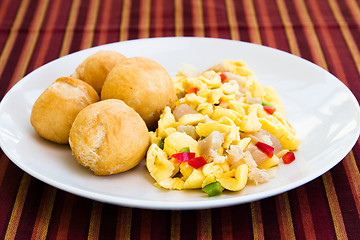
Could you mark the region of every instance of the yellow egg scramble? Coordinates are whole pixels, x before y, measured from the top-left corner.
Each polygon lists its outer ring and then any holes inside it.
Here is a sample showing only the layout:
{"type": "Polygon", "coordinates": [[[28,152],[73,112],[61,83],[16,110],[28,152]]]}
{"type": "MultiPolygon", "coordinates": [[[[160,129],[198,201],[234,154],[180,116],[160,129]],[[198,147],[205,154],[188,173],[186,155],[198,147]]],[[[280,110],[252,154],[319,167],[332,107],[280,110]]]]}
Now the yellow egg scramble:
{"type": "Polygon", "coordinates": [[[148,150],[146,158],[146,166],[150,174],[154,178],[156,186],[168,189],[199,189],[215,181],[219,182],[223,188],[232,191],[238,191],[244,188],[248,182],[253,181],[257,184],[268,181],[270,177],[268,170],[278,165],[282,156],[289,151],[295,151],[299,145],[299,141],[295,136],[295,130],[288,122],[286,118],[283,104],[275,90],[271,87],[261,85],[254,74],[243,61],[225,60],[204,72],[187,74],[180,71],[173,79],[179,98],[174,109],[165,107],[160,118],[156,131],[150,133],[151,144],[148,150]],[[254,142],[253,134],[265,132],[278,140],[281,147],[272,157],[268,157],[259,163],[249,146],[254,142]],[[206,158],[207,164],[197,169],[191,166],[186,162],[179,162],[171,156],[184,148],[188,148],[198,156],[202,156],[202,151],[199,143],[213,134],[218,143],[211,146],[206,158]],[[185,106],[192,111],[181,115],[177,119],[174,113],[179,106],[185,106]],[[273,106],[276,110],[271,114],[264,110],[263,102],[273,106]]]}

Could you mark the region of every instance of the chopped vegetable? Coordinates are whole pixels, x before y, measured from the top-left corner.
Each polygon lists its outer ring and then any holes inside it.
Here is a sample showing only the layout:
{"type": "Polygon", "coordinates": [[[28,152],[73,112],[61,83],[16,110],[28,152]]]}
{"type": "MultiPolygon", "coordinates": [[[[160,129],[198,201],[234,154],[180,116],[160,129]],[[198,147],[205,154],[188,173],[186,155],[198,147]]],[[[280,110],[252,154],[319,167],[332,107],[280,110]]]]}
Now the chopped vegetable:
{"type": "Polygon", "coordinates": [[[188,161],[193,158],[195,157],[195,152],[179,152],[181,153],[176,153],[170,156],[172,157],[179,161],[179,162],[183,162],[188,161]]]}
{"type": "Polygon", "coordinates": [[[275,112],[276,108],[272,106],[263,106],[263,108],[267,113],[271,114],[271,115],[275,112]]]}
{"type": "Polygon", "coordinates": [[[193,167],[197,169],[205,165],[208,162],[202,157],[196,157],[198,158],[193,158],[189,160],[188,159],[188,164],[193,167]]]}
{"type": "Polygon", "coordinates": [[[195,87],[190,87],[186,89],[186,92],[189,93],[197,93],[199,90],[199,88],[195,87]]]}
{"type": "Polygon", "coordinates": [[[223,73],[220,73],[221,82],[223,83],[227,81],[227,77],[225,73],[226,72],[221,72],[223,73]]]}
{"type": "Polygon", "coordinates": [[[179,151],[180,153],[185,152],[190,152],[190,148],[188,147],[183,147],[185,148],[181,148],[179,151]]]}
{"type": "Polygon", "coordinates": [[[294,152],[287,152],[282,158],[282,159],[284,163],[284,164],[288,164],[295,160],[295,156],[294,152]]]}
{"type": "Polygon", "coordinates": [[[163,151],[164,147],[164,139],[161,139],[159,145],[159,149],[160,147],[163,151]]]}
{"type": "Polygon", "coordinates": [[[221,182],[215,181],[217,182],[213,182],[209,184],[208,184],[202,188],[203,191],[209,195],[207,196],[211,196],[210,197],[218,195],[222,193],[223,189],[220,183],[221,182]]]}
{"type": "Polygon", "coordinates": [[[256,143],[256,145],[259,149],[260,150],[270,158],[272,157],[274,153],[274,149],[273,147],[269,145],[259,141],[259,142],[256,143]]]}
{"type": "Polygon", "coordinates": [[[262,106],[272,106],[272,104],[266,101],[263,101],[262,104],[262,106]]]}

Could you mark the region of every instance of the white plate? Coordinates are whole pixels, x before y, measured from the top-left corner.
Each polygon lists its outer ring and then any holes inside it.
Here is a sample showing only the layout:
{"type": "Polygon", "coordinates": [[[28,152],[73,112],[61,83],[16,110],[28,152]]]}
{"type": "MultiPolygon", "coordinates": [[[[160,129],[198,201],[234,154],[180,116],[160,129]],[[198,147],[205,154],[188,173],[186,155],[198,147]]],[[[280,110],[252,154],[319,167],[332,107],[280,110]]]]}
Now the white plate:
{"type": "Polygon", "coordinates": [[[293,189],[314,179],[327,171],[343,159],[352,148],[359,136],[360,111],[358,103],[347,87],[331,74],[316,65],[293,55],[271,48],[243,42],[219,39],[197,38],[156,38],[152,39],[135,40],[104,45],[74,53],[51,62],[37,69],[25,77],[12,88],[3,99],[0,106],[0,144],[6,155],[18,166],[26,172],[44,182],[63,190],[88,198],[108,203],[132,207],[156,209],[197,209],[219,207],[244,203],[272,196],[293,189]],[[289,165],[281,164],[276,177],[266,184],[255,186],[248,186],[240,192],[225,192],[220,196],[209,198],[201,190],[170,191],[156,188],[142,161],[140,165],[130,171],[116,175],[101,177],[93,175],[90,171],[79,165],[72,155],[69,147],[51,143],[40,138],[30,124],[29,118],[33,104],[39,95],[54,81],[59,77],[71,74],[80,62],[100,49],[115,50],[128,57],[141,56],[156,60],[166,68],[173,77],[183,63],[189,63],[203,70],[227,58],[244,60],[255,73],[262,85],[272,85],[283,99],[289,120],[296,129],[298,138],[303,142],[296,154],[296,160],[289,165]]]}

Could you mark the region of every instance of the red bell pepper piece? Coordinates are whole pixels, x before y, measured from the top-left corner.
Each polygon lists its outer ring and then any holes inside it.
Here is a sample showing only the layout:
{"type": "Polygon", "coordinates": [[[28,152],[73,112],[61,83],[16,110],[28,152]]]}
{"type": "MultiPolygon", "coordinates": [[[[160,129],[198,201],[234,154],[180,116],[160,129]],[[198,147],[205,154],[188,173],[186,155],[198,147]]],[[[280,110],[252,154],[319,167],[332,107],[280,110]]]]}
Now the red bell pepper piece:
{"type": "Polygon", "coordinates": [[[260,150],[270,158],[273,157],[274,152],[274,148],[273,147],[260,141],[255,144],[259,149],[260,150]]]}
{"type": "Polygon", "coordinates": [[[188,161],[188,164],[193,167],[197,169],[205,165],[208,162],[202,157],[195,157],[197,158],[193,158],[188,161]]]}
{"type": "Polygon", "coordinates": [[[189,160],[194,158],[195,157],[195,153],[193,152],[183,152],[179,153],[176,153],[170,156],[172,157],[179,161],[180,162],[182,162],[189,161],[189,160]]]}
{"type": "Polygon", "coordinates": [[[272,106],[263,106],[263,108],[267,113],[271,114],[271,115],[275,112],[276,108],[272,106]]]}
{"type": "Polygon", "coordinates": [[[282,158],[282,159],[284,163],[284,164],[288,164],[295,160],[295,156],[294,152],[287,152],[282,158]]]}
{"type": "Polygon", "coordinates": [[[195,87],[190,87],[186,89],[186,92],[189,93],[195,93],[196,94],[199,90],[199,88],[195,87]]]}
{"type": "Polygon", "coordinates": [[[223,82],[221,83],[227,82],[227,77],[225,73],[227,71],[220,73],[221,82],[223,82]]]}

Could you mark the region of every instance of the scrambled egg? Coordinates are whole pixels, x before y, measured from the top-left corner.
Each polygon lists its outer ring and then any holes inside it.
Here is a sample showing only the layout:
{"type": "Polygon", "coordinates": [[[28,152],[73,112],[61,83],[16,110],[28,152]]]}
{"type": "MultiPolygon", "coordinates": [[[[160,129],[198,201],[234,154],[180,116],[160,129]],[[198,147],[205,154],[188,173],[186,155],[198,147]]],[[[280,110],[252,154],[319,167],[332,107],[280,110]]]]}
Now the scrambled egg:
{"type": "Polygon", "coordinates": [[[197,74],[196,71],[180,71],[173,79],[179,99],[173,110],[166,106],[158,122],[158,127],[155,132],[150,132],[151,145],[147,152],[146,161],[147,168],[159,187],[176,190],[201,188],[213,182],[219,182],[223,188],[232,191],[239,191],[245,187],[248,182],[263,183],[270,179],[269,169],[278,165],[282,156],[290,151],[295,151],[299,145],[299,141],[295,136],[295,130],[287,121],[281,99],[273,88],[261,85],[253,73],[243,61],[226,60],[202,73],[197,74]],[[193,167],[186,161],[179,161],[172,155],[182,151],[184,148],[195,154],[195,157],[202,157],[206,160],[205,164],[197,168],[193,167]],[[257,147],[259,141],[273,148],[274,154],[269,156],[266,151],[257,147]],[[270,106],[273,111],[269,112],[265,106],[270,106]]]}

